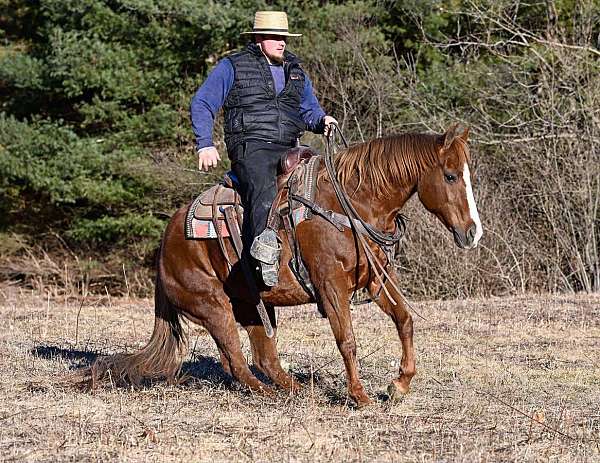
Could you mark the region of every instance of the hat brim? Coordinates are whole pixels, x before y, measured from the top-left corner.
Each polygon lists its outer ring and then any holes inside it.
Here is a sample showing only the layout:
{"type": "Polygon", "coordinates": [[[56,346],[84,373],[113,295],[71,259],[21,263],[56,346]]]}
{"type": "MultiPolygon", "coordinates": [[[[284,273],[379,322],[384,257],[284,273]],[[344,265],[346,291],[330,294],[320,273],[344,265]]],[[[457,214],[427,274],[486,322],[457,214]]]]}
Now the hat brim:
{"type": "Polygon", "coordinates": [[[301,34],[300,34],[285,32],[274,30],[262,30],[258,31],[246,31],[241,33],[241,35],[255,34],[268,35],[276,35],[290,37],[299,37],[303,35],[301,34]]]}

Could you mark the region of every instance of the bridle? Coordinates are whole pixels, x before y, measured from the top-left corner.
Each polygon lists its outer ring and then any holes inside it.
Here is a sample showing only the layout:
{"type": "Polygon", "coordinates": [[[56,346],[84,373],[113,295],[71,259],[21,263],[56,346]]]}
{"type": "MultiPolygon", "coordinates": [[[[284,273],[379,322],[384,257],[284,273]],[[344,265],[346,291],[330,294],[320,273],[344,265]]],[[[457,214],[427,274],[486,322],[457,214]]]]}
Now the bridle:
{"type": "Polygon", "coordinates": [[[349,218],[354,219],[360,224],[370,239],[381,247],[391,247],[396,246],[405,233],[406,227],[406,217],[399,213],[395,219],[395,228],[393,233],[378,230],[374,227],[362,219],[350,201],[347,194],[338,179],[333,158],[337,149],[337,145],[335,142],[335,134],[337,133],[342,141],[346,150],[349,146],[346,139],[337,124],[331,123],[332,129],[326,139],[326,146],[325,165],[336,194],[341,205],[349,218]]]}
{"type": "Polygon", "coordinates": [[[326,144],[325,165],[333,187],[339,202],[347,217],[355,236],[360,244],[374,273],[380,284],[377,294],[373,295],[376,299],[382,288],[392,304],[396,305],[397,303],[386,288],[386,281],[388,281],[401,297],[406,301],[401,292],[386,270],[393,260],[395,248],[405,232],[407,219],[400,213],[395,218],[395,229],[392,233],[379,230],[362,219],[352,204],[344,188],[339,181],[335,166],[334,159],[337,150],[336,133],[342,141],[346,149],[349,147],[347,141],[337,123],[331,123],[329,132],[326,138],[326,144]],[[382,264],[366,242],[365,235],[372,241],[379,246],[386,256],[387,260],[386,265],[382,264]]]}

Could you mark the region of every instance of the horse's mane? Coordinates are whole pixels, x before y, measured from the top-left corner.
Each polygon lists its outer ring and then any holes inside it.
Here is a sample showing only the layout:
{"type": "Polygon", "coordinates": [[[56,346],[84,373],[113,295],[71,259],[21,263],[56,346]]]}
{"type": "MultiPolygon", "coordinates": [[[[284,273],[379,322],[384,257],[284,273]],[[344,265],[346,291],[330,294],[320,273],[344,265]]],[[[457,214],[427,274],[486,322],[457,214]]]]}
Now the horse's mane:
{"type": "Polygon", "coordinates": [[[351,179],[358,178],[358,183],[353,189],[357,189],[365,183],[378,198],[391,194],[398,185],[404,185],[438,162],[439,135],[428,134],[409,133],[374,139],[360,144],[354,145],[337,155],[334,162],[338,173],[338,179],[342,185],[347,185],[351,179]]]}

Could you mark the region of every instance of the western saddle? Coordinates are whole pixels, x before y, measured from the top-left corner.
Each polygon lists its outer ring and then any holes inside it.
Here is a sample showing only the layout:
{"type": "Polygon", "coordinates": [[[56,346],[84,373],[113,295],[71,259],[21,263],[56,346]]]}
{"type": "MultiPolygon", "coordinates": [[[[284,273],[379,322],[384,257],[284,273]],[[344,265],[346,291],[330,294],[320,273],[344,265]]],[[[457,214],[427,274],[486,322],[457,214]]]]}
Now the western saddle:
{"type": "MultiPolygon", "coordinates": [[[[307,146],[300,146],[289,149],[281,158],[277,180],[277,195],[269,212],[268,226],[275,230],[284,229],[293,254],[293,258],[290,267],[305,290],[313,297],[314,293],[306,270],[297,251],[295,236],[295,227],[301,222],[311,217],[312,212],[305,204],[313,203],[315,197],[317,173],[320,166],[321,156],[307,146]]],[[[242,250],[241,232],[243,217],[243,209],[239,195],[236,190],[237,179],[232,172],[227,172],[220,183],[211,187],[196,198],[188,209],[185,224],[185,239],[217,239],[230,270],[236,261],[240,259],[242,250]],[[236,256],[232,258],[223,240],[228,237],[232,238],[236,256]]]]}

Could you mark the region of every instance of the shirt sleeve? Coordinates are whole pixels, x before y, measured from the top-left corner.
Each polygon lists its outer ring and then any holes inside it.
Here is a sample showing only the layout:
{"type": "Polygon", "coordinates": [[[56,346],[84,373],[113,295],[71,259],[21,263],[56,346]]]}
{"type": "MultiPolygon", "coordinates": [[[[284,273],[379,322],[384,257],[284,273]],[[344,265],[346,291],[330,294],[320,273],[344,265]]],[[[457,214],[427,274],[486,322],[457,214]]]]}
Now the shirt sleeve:
{"type": "Polygon", "coordinates": [[[305,79],[304,90],[301,98],[300,107],[300,113],[303,120],[309,130],[315,133],[323,133],[324,129],[323,119],[326,114],[320,105],[314,93],[312,83],[308,76],[305,73],[305,79]]]}
{"type": "Polygon", "coordinates": [[[205,81],[198,89],[191,100],[190,111],[190,116],[193,130],[196,140],[196,146],[197,150],[213,145],[212,136],[214,120],[218,112],[223,105],[228,94],[234,82],[234,72],[233,67],[229,59],[222,59],[209,74],[205,81]]]}

